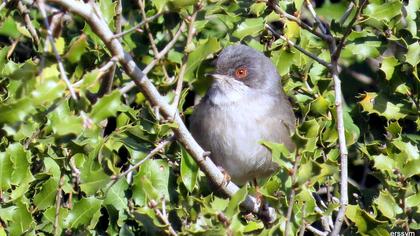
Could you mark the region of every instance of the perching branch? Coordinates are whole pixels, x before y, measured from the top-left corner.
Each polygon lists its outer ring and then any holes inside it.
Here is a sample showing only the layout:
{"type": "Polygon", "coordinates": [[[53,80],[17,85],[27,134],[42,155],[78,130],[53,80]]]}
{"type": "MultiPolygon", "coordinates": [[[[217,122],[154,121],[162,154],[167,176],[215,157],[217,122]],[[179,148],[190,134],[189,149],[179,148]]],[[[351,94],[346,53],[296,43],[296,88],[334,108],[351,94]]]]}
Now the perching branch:
{"type": "Polygon", "coordinates": [[[163,14],[162,13],[161,11],[153,16],[145,19],[133,27],[127,30],[120,33],[114,34],[112,37],[112,39],[117,38],[119,38],[127,34],[137,30],[138,29],[143,26],[143,25],[156,19],[163,14]]]}
{"type": "MultiPolygon", "coordinates": [[[[195,140],[190,133],[176,109],[167,103],[165,99],[161,96],[153,84],[136,64],[131,56],[123,48],[120,42],[115,37],[104,20],[94,13],[92,6],[81,1],[69,0],[46,0],[49,2],[54,3],[83,18],[97,35],[105,44],[112,55],[116,57],[127,75],[134,80],[135,84],[139,87],[152,106],[158,106],[162,115],[168,120],[172,120],[177,125],[172,128],[178,140],[185,148],[197,163],[202,171],[204,172],[209,180],[217,186],[220,186],[220,190],[225,194],[232,197],[239,189],[234,183],[230,182],[225,184],[224,176],[214,163],[206,156],[204,151],[195,140]]],[[[275,211],[271,207],[268,211],[260,212],[260,208],[255,198],[248,196],[241,205],[245,209],[271,221],[275,220],[275,211]]]]}
{"type": "Polygon", "coordinates": [[[28,10],[24,4],[20,1],[18,1],[17,6],[18,9],[20,13],[23,17],[26,27],[31,35],[34,42],[37,47],[40,43],[38,35],[31,21],[28,10]]]}

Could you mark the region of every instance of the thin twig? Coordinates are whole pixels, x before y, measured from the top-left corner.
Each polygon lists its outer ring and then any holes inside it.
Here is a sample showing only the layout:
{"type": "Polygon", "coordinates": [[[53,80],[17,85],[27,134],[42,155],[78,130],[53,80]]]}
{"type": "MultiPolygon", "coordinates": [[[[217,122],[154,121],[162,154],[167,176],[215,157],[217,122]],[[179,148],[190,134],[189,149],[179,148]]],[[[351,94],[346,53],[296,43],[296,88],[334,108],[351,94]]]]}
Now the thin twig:
{"type": "MultiPolygon", "coordinates": [[[[171,224],[168,219],[167,215],[163,214],[157,207],[157,205],[156,201],[152,200],[150,200],[148,205],[149,205],[150,209],[151,207],[155,212],[155,213],[162,223],[164,223],[168,228],[168,235],[177,236],[177,235],[176,231],[172,228],[171,224]]],[[[164,201],[163,199],[162,201],[164,201]]]]}
{"type": "MultiPolygon", "coordinates": [[[[93,31],[105,44],[111,54],[117,57],[125,72],[135,83],[139,88],[152,106],[159,106],[161,115],[168,120],[172,120],[176,125],[172,126],[172,130],[176,136],[178,142],[182,144],[211,182],[216,186],[220,186],[219,190],[228,196],[233,196],[240,188],[232,182],[226,183],[224,174],[218,168],[189,132],[181,116],[160,94],[154,85],[136,64],[130,54],[125,52],[119,40],[113,38],[114,35],[108,26],[104,19],[93,13],[93,10],[90,4],[86,4],[82,1],[68,0],[46,0],[60,6],[78,15],[82,18],[89,24],[93,31]]],[[[261,211],[255,198],[251,196],[247,196],[240,206],[245,210],[259,215],[261,219],[267,219],[268,223],[276,220],[275,210],[271,207],[267,210],[261,211]]]]}
{"type": "Polygon", "coordinates": [[[117,34],[113,35],[111,39],[119,38],[125,35],[134,31],[135,31],[141,27],[145,24],[154,20],[163,14],[163,12],[160,12],[149,18],[145,19],[133,27],[127,30],[117,34]]]}
{"type": "MultiPolygon", "coordinates": [[[[101,85],[97,94],[97,97],[101,97],[111,91],[117,66],[116,63],[113,63],[110,68],[110,69],[105,71],[108,72],[103,74],[102,80],[101,85]]],[[[115,33],[117,34],[121,33],[122,29],[122,0],[117,0],[116,4],[115,21],[115,33]]],[[[112,58],[110,62],[114,61],[112,58]]]]}
{"type": "MultiPolygon", "coordinates": [[[[155,57],[156,59],[156,56],[159,52],[157,48],[155,40],[150,29],[149,23],[147,22],[146,21],[144,25],[145,27],[146,33],[149,39],[150,44],[155,57]]],[[[143,0],[138,0],[138,4],[140,8],[141,12],[143,18],[146,19],[147,17],[145,10],[145,6],[143,0]]],[[[167,72],[166,68],[164,64],[161,64],[161,67],[166,80],[167,81],[169,80],[169,76],[167,72]]]]}
{"type": "Polygon", "coordinates": [[[340,40],[340,41],[335,50],[336,51],[331,52],[332,54],[332,60],[338,60],[338,56],[339,57],[344,46],[346,40],[349,34],[351,33],[353,25],[360,16],[364,7],[365,7],[368,1],[369,0],[363,0],[363,1],[358,8],[356,13],[346,28],[344,33],[340,40]]]}
{"type": "Polygon", "coordinates": [[[117,180],[125,176],[131,172],[135,170],[140,167],[143,163],[155,155],[169,144],[173,141],[174,137],[175,136],[171,136],[171,137],[163,141],[157,145],[154,149],[150,151],[148,155],[140,161],[124,172],[112,178],[117,180]]]}
{"type": "Polygon", "coordinates": [[[295,188],[297,173],[298,167],[300,163],[301,156],[297,154],[294,165],[292,170],[291,183],[291,191],[289,197],[289,204],[286,217],[285,233],[283,234],[286,236],[290,235],[289,234],[291,219],[293,211],[294,202],[295,194],[296,193],[295,188]]]}
{"type": "Polygon", "coordinates": [[[65,82],[70,92],[71,96],[74,100],[78,99],[74,89],[67,76],[64,67],[62,60],[55,45],[54,39],[52,33],[48,20],[44,5],[44,0],[38,0],[37,3],[38,3],[38,7],[44,20],[44,24],[47,30],[47,35],[48,41],[49,41],[56,58],[60,72],[61,79],[65,82]]]}
{"type": "Polygon", "coordinates": [[[59,235],[58,228],[59,230],[59,220],[60,208],[62,197],[62,187],[64,183],[65,177],[64,179],[64,175],[63,174],[60,178],[56,194],[55,205],[56,209],[55,210],[55,218],[53,226],[53,234],[55,235],[59,235]]]}
{"type": "Polygon", "coordinates": [[[18,1],[17,6],[18,9],[20,13],[23,17],[26,27],[31,35],[33,40],[34,40],[36,46],[38,46],[40,43],[38,35],[34,27],[30,18],[28,10],[24,4],[20,1],[18,1]]]}
{"type": "Polygon", "coordinates": [[[345,22],[350,15],[355,5],[353,2],[350,2],[350,3],[342,17],[340,18],[339,23],[340,25],[344,25],[345,22]]]}
{"type": "MultiPolygon", "coordinates": [[[[173,100],[173,105],[175,109],[177,109],[179,102],[182,90],[182,87],[187,66],[187,62],[189,54],[185,54],[183,58],[181,68],[178,77],[177,82],[174,99],[173,100]]],[[[185,47],[185,50],[192,43],[193,37],[195,33],[194,23],[199,9],[196,7],[193,13],[189,19],[188,26],[188,32],[187,39],[185,47]]]]}
{"type": "Polygon", "coordinates": [[[277,37],[280,38],[285,41],[291,46],[295,48],[299,51],[303,53],[305,55],[316,61],[324,66],[328,69],[332,66],[327,62],[321,59],[315,55],[296,44],[284,36],[275,31],[270,25],[267,24],[265,25],[268,30],[277,37]]]}
{"type": "Polygon", "coordinates": [[[323,232],[319,230],[308,224],[306,227],[306,229],[307,229],[313,233],[319,236],[327,236],[328,234],[327,232],[323,232]]]}
{"type": "Polygon", "coordinates": [[[322,39],[327,42],[329,42],[331,37],[329,35],[318,32],[316,28],[310,26],[305,23],[298,18],[294,16],[289,14],[279,7],[275,1],[276,0],[270,0],[266,3],[274,9],[274,11],[282,17],[283,17],[291,21],[295,22],[302,28],[310,32],[316,36],[322,39]]]}
{"type": "Polygon", "coordinates": [[[306,0],[305,3],[306,1],[306,6],[310,12],[312,16],[315,20],[319,26],[321,30],[321,31],[323,34],[327,34],[327,31],[323,23],[318,16],[315,11],[313,6],[311,2],[311,0],[306,0]]]}
{"type": "MultiPolygon", "coordinates": [[[[156,55],[155,59],[151,62],[143,69],[142,73],[146,76],[151,71],[161,58],[163,58],[173,47],[184,30],[185,26],[185,22],[183,21],[177,32],[175,34],[172,40],[156,55]]],[[[122,88],[120,90],[121,93],[126,93],[130,90],[136,86],[133,80],[126,85],[122,88]]]]}

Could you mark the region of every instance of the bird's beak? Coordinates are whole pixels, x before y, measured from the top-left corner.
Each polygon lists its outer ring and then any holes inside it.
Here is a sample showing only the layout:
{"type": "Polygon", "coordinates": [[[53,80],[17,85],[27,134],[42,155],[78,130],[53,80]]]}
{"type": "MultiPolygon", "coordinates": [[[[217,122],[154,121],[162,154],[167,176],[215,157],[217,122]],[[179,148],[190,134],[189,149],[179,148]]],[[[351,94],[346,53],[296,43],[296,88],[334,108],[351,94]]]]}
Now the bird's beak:
{"type": "Polygon", "coordinates": [[[212,73],[211,74],[207,74],[208,76],[214,78],[212,79],[221,80],[226,80],[229,76],[224,75],[220,74],[212,73]]]}

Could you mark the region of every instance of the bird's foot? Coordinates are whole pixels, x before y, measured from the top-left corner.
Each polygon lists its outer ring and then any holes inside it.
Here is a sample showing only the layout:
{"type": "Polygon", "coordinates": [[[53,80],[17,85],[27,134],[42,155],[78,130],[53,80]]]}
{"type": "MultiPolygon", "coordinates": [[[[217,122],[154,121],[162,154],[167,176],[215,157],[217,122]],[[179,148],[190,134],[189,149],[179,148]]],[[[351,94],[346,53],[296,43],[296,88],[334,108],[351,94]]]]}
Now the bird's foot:
{"type": "Polygon", "coordinates": [[[230,176],[224,168],[220,166],[217,166],[220,171],[221,171],[223,175],[223,179],[221,183],[218,185],[218,189],[222,188],[222,187],[227,185],[231,180],[231,177],[230,176]]]}

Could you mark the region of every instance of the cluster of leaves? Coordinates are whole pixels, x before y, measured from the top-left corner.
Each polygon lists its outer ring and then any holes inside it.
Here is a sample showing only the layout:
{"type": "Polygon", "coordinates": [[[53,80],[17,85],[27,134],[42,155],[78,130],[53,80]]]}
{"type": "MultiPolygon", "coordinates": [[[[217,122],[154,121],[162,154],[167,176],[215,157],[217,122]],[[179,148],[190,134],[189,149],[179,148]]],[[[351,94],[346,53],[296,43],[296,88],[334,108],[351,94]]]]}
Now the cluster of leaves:
{"type": "MultiPolygon", "coordinates": [[[[149,23],[149,30],[159,50],[171,41],[183,22],[192,23],[195,31],[191,43],[186,45],[189,31],[185,30],[174,46],[147,75],[169,102],[176,96],[175,87],[181,68],[185,65],[184,86],[178,107],[185,119],[191,113],[195,94],[203,96],[210,82],[203,74],[212,70],[212,60],[223,47],[239,41],[266,53],[278,68],[286,93],[290,96],[300,122],[294,138],[299,148],[299,159],[278,144],[264,143],[273,151],[273,158],[282,166],[278,174],[263,182],[260,190],[268,203],[278,211],[278,219],[268,228],[258,219],[240,213],[239,203],[256,190],[246,185],[229,200],[218,195],[186,151],[174,141],[151,158],[145,156],[160,142],[172,136],[173,123],[162,120],[140,91],[133,89],[123,94],[119,90],[131,81],[121,68],[116,69],[112,90],[104,96],[98,96],[107,73],[100,68],[112,59],[104,44],[83,19],[68,13],[62,15],[54,32],[55,46],[62,60],[68,77],[78,95],[78,100],[71,99],[67,86],[61,77],[54,51],[46,39],[47,31],[37,5],[28,5],[29,15],[10,3],[0,12],[0,235],[81,233],[134,234],[157,234],[179,232],[186,234],[200,234],[259,233],[263,235],[279,234],[285,231],[286,221],[290,221],[291,233],[295,234],[311,223],[322,231],[321,222],[335,217],[339,195],[339,157],[333,86],[327,68],[306,56],[283,40],[276,40],[265,28],[265,24],[271,25],[289,39],[323,60],[329,61],[328,45],[294,22],[282,18],[263,2],[237,1],[152,0],[145,3],[147,17],[163,12],[156,20],[149,23]],[[41,39],[38,45],[29,31],[25,16],[29,17],[41,39]],[[287,219],[286,212],[291,204],[289,197],[292,189],[296,192],[291,219],[287,219]],[[138,162],[142,162],[138,170],[125,175],[120,174],[138,162]],[[298,159],[297,172],[291,171],[298,159]],[[190,18],[198,8],[197,19],[190,18]]],[[[367,4],[349,37],[339,59],[345,106],[344,120],[350,161],[350,204],[346,212],[347,221],[346,234],[385,235],[390,231],[420,231],[420,192],[419,187],[420,165],[419,147],[420,139],[419,97],[420,81],[418,74],[420,59],[419,31],[420,5],[419,1],[373,0],[367,4]]],[[[317,13],[329,26],[332,36],[341,37],[357,8],[353,9],[348,19],[340,23],[349,1],[334,2],[318,2],[317,13]]],[[[154,61],[155,55],[146,32],[134,31],[119,38],[141,68],[154,61]]],[[[122,1],[123,32],[142,21],[139,6],[131,1],[122,1]]],[[[97,0],[98,8],[112,30],[116,30],[117,1],[97,0]]],[[[310,22],[314,21],[301,0],[278,2],[281,8],[310,22]]]]}

